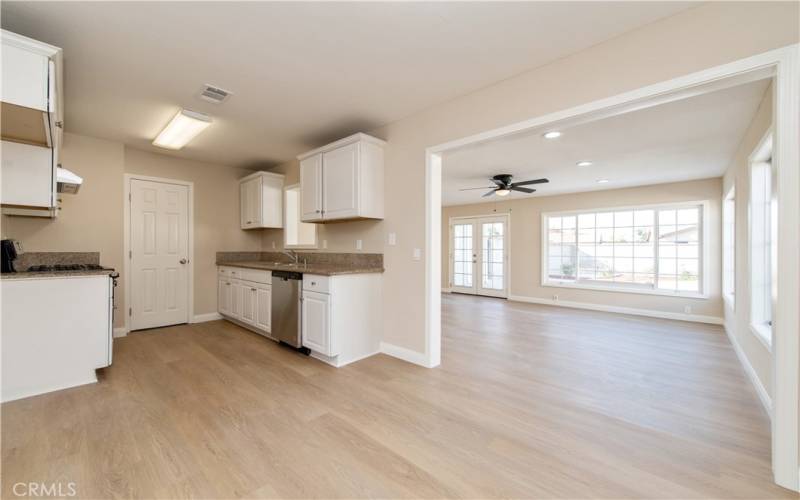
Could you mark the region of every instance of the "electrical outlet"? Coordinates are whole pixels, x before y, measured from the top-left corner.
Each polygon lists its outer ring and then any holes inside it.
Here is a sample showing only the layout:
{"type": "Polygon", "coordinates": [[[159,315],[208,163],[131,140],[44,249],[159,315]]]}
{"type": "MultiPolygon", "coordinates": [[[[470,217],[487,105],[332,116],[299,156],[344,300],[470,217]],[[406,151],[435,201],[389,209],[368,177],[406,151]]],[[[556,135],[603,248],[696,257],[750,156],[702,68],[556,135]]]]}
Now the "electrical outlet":
{"type": "Polygon", "coordinates": [[[421,260],[421,249],[419,248],[414,248],[413,251],[413,260],[417,261],[421,260]]]}
{"type": "Polygon", "coordinates": [[[553,301],[557,301],[559,300],[559,296],[556,294],[554,294],[552,298],[553,301]]]}
{"type": "Polygon", "coordinates": [[[272,249],[276,249],[276,244],[274,240],[272,243],[272,249]]]}
{"type": "Polygon", "coordinates": [[[684,313],[687,314],[692,314],[692,307],[688,305],[684,307],[684,313]]]}
{"type": "Polygon", "coordinates": [[[322,240],[322,247],[323,249],[327,249],[328,245],[327,240],[322,240]]]}
{"type": "Polygon", "coordinates": [[[357,240],[356,241],[356,249],[358,250],[362,250],[363,246],[363,240],[359,239],[357,240]]]}
{"type": "Polygon", "coordinates": [[[392,246],[396,245],[396,233],[393,232],[388,234],[388,245],[392,246]]]}

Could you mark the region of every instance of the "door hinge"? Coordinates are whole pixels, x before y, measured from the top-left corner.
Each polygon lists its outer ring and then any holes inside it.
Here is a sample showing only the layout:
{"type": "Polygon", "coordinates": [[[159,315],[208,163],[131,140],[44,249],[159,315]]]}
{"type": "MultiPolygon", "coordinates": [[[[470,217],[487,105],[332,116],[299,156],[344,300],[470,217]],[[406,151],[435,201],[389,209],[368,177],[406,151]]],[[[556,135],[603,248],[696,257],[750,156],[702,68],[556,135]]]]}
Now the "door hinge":
{"type": "Polygon", "coordinates": [[[132,259],[132,252],[133,251],[129,250],[129,259],[132,259]]]}
{"type": "Polygon", "coordinates": [[[132,316],[132,308],[129,308],[129,316],[132,316]]]}
{"type": "Polygon", "coordinates": [[[129,193],[129,201],[132,201],[132,195],[133,194],[129,193]]]}

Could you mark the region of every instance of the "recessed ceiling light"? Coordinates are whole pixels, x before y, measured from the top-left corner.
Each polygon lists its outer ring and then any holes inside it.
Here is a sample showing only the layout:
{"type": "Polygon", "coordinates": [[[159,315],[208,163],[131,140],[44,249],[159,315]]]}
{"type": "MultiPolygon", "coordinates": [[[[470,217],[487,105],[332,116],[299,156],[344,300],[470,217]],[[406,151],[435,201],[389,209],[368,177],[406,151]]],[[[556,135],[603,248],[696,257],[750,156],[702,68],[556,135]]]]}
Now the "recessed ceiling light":
{"type": "Polygon", "coordinates": [[[207,115],[182,108],[154,140],[153,145],[167,149],[177,150],[183,147],[212,123],[211,118],[207,115]]]}
{"type": "Polygon", "coordinates": [[[609,182],[609,180],[607,179],[600,179],[596,181],[598,182],[596,183],[600,184],[604,184],[609,182]]]}
{"type": "Polygon", "coordinates": [[[509,193],[510,195],[510,190],[506,189],[499,189],[495,191],[495,194],[499,196],[507,196],[509,193]]]}
{"type": "Polygon", "coordinates": [[[543,134],[543,138],[550,139],[555,139],[561,136],[561,132],[555,131],[550,131],[543,134]]]}
{"type": "Polygon", "coordinates": [[[590,161],[578,161],[576,165],[580,167],[585,167],[590,166],[594,163],[590,161]]]}

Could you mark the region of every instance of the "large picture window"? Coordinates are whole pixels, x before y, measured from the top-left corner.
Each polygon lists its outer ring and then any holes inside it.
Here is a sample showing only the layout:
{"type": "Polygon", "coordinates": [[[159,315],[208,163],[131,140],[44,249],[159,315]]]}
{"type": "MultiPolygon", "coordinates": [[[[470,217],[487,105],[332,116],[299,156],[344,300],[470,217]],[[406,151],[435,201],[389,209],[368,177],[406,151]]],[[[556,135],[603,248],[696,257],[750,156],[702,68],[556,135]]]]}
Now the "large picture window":
{"type": "Polygon", "coordinates": [[[548,285],[607,289],[636,292],[694,296],[703,295],[702,224],[704,203],[695,203],[684,205],[652,206],[551,214],[544,214],[543,262],[545,269],[543,284],[548,285]]]}

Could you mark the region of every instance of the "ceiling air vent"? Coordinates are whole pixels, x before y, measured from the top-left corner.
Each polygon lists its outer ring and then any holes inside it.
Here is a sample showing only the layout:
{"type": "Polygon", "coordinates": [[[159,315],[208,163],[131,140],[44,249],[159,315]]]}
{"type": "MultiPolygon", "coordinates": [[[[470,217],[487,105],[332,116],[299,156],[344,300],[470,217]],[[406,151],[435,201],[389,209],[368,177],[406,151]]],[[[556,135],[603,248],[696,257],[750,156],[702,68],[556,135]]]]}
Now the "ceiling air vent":
{"type": "Polygon", "coordinates": [[[214,103],[219,104],[227,100],[232,94],[231,92],[211,85],[206,84],[203,88],[201,92],[199,97],[204,100],[214,103]]]}

